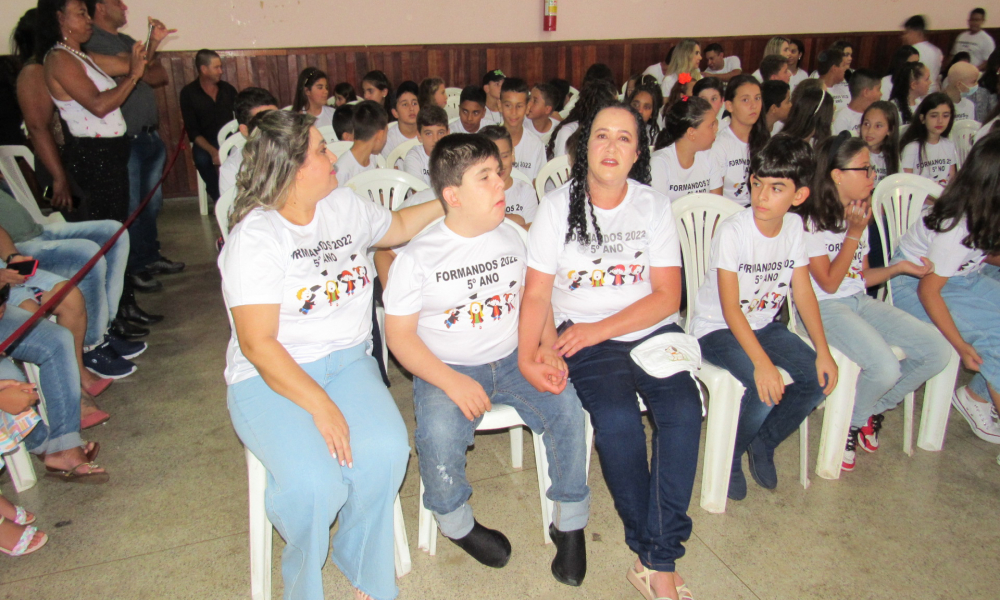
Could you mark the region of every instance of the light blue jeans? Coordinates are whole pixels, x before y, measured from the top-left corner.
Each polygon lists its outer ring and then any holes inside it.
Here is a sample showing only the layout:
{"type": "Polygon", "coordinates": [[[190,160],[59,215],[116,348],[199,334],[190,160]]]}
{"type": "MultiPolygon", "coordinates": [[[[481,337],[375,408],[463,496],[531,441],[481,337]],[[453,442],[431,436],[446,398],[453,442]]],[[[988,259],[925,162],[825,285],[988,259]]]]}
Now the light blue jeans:
{"type": "MultiPolygon", "coordinates": [[[[5,352],[12,358],[38,365],[40,378],[39,387],[45,398],[48,421],[39,423],[24,440],[28,451],[37,454],[58,452],[83,445],[80,433],[80,381],[72,334],[69,330],[45,319],[41,320],[5,352]]],[[[14,306],[7,306],[4,314],[0,321],[0,342],[8,337],[30,317],[30,313],[14,306]]],[[[7,365],[0,379],[24,379],[13,375],[7,365]]],[[[9,365],[11,361],[1,360],[0,367],[5,363],[9,365]]]]}
{"type": "MultiPolygon", "coordinates": [[[[498,361],[478,366],[448,366],[472,378],[482,385],[491,403],[508,405],[515,408],[523,421],[536,433],[543,433],[552,484],[546,496],[555,503],[553,521],[559,531],[571,531],[584,528],[588,523],[590,494],[587,482],[583,409],[571,383],[558,395],[537,391],[519,372],[516,349],[512,354],[498,361]]],[[[463,538],[475,526],[472,511],[467,502],[473,492],[465,473],[467,448],[474,443],[474,433],[483,416],[469,422],[458,406],[439,388],[414,376],[414,401],[417,424],[415,435],[421,476],[425,486],[423,505],[434,513],[442,533],[452,539],[463,538]]]]}
{"type": "Polygon", "coordinates": [[[258,376],[228,386],[228,405],[235,430],[246,447],[262,462],[268,473],[265,506],[268,517],[287,543],[281,560],[285,600],[323,600],[321,570],[329,554],[331,525],[339,518],[339,528],[333,539],[332,559],[354,587],[378,600],[391,600],[399,593],[395,583],[393,520],[394,501],[405,474],[409,454],[407,430],[390,393],[382,382],[376,361],[366,353],[365,343],[300,366],[322,387],[343,414],[349,426],[353,468],[342,468],[332,457],[309,412],[275,392],[258,376]]]}
{"type": "MultiPolygon", "coordinates": [[[[16,244],[18,251],[39,260],[39,267],[68,280],[80,270],[121,226],[120,222],[109,220],[100,220],[72,223],[61,223],[45,225],[42,234],[34,238],[16,244]]],[[[93,346],[101,343],[108,327],[117,314],[119,302],[123,292],[124,274],[129,252],[129,234],[125,231],[104,257],[100,259],[78,285],[86,303],[88,323],[85,341],[85,346],[93,346]]]]}
{"type": "MultiPolygon", "coordinates": [[[[863,291],[847,298],[829,299],[818,302],[828,344],[841,351],[862,369],[857,381],[851,426],[858,427],[865,425],[869,417],[892,409],[927,380],[938,374],[947,364],[950,357],[951,347],[941,333],[934,327],[887,303],[873,299],[863,291]],[[896,358],[890,346],[897,346],[903,349],[907,358],[901,361],[896,358]]],[[[800,331],[805,331],[805,326],[799,318],[800,331]]]]}
{"type": "MultiPolygon", "coordinates": [[[[942,289],[941,294],[960,333],[965,341],[973,346],[984,362],[969,384],[970,389],[982,398],[989,401],[990,395],[987,385],[1000,392],[1000,282],[988,272],[981,271],[964,277],[951,277],[942,289]]],[[[927,323],[931,322],[917,294],[918,279],[902,275],[893,281],[893,298],[895,306],[927,323]]]]}

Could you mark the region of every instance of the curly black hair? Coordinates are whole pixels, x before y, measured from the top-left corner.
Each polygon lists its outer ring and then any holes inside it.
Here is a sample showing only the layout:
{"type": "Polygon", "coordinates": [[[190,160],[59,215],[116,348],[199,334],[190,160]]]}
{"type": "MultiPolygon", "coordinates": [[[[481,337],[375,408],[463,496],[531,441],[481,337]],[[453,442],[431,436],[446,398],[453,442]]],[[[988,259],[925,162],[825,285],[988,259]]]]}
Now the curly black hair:
{"type": "Polygon", "coordinates": [[[572,166],[569,190],[570,199],[568,221],[569,226],[565,239],[568,244],[575,238],[585,245],[591,238],[588,229],[587,211],[589,206],[590,217],[589,221],[598,244],[603,244],[603,237],[593,211],[588,180],[589,167],[588,156],[589,141],[593,124],[598,114],[606,109],[613,108],[626,111],[634,117],[637,134],[638,156],[629,173],[628,177],[648,186],[651,179],[649,163],[649,139],[641,117],[631,106],[615,99],[605,99],[597,104],[590,113],[582,116],[577,134],[576,151],[576,159],[572,166]]]}

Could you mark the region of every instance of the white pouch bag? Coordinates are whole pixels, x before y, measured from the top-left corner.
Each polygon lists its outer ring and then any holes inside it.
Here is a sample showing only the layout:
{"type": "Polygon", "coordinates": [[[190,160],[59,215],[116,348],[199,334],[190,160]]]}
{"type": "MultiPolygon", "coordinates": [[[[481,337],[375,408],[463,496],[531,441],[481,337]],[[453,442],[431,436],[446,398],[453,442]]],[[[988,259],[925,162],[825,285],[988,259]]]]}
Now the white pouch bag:
{"type": "Polygon", "coordinates": [[[702,415],[705,416],[704,398],[702,392],[701,385],[694,376],[694,372],[700,369],[702,361],[700,346],[696,338],[687,334],[676,332],[672,332],[655,336],[633,348],[630,354],[633,361],[651,376],[658,378],[666,378],[685,371],[689,372],[699,391],[699,395],[702,405],[702,415]]]}

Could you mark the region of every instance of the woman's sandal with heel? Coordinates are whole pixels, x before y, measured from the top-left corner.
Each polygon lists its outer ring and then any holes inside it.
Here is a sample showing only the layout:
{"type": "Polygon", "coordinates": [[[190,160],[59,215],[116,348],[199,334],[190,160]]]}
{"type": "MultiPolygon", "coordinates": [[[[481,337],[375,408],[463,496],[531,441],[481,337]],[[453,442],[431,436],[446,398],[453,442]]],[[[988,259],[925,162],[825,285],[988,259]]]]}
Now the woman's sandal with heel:
{"type": "MultiPolygon", "coordinates": [[[[626,575],[626,579],[641,593],[646,600],[672,600],[662,596],[657,597],[653,595],[649,580],[652,571],[644,567],[640,573],[630,566],[626,575]]],[[[694,600],[693,594],[685,584],[676,587],[679,600],[694,600]]]]}

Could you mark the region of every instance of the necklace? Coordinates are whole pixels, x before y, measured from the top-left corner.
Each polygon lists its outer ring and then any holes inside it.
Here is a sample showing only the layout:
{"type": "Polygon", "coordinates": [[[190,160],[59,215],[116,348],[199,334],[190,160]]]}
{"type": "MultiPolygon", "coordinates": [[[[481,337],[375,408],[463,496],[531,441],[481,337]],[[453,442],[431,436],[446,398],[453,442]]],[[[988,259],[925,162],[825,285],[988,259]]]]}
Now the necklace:
{"type": "Polygon", "coordinates": [[[90,58],[86,54],[75,49],[61,42],[56,42],[56,46],[60,47],[60,48],[69,52],[82,60],[90,62],[90,58]]]}

